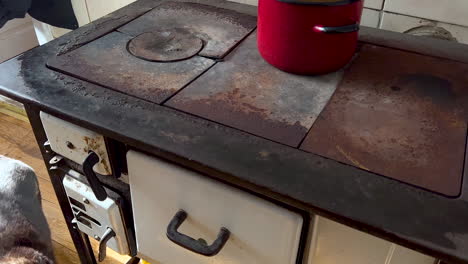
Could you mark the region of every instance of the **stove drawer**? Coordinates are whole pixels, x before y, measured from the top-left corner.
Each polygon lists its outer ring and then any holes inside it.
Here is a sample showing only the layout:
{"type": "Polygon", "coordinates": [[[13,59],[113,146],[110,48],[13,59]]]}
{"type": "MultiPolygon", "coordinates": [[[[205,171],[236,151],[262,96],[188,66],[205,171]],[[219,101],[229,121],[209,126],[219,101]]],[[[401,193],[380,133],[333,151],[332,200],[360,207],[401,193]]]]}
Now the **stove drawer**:
{"type": "Polygon", "coordinates": [[[41,111],[40,116],[41,120],[52,151],[79,164],[83,164],[90,151],[94,151],[99,156],[100,160],[94,167],[94,171],[102,175],[111,175],[112,171],[105,143],[103,136],[92,131],[80,127],[45,113],[41,111]]]}
{"type": "Polygon", "coordinates": [[[316,216],[314,219],[313,232],[308,254],[308,258],[305,264],[326,264],[335,263],[358,264],[432,264],[436,263],[434,258],[422,254],[365,233],[348,227],[322,217],[316,216]]]}
{"type": "Polygon", "coordinates": [[[298,252],[303,221],[302,216],[262,199],[183,168],[131,150],[127,155],[130,184],[135,221],[138,252],[139,256],[153,263],[164,264],[206,264],[218,263],[241,264],[253,263],[262,264],[295,264],[298,252]],[[223,240],[229,236],[223,247],[223,240]],[[212,245],[209,249],[206,245],[212,245]]]}

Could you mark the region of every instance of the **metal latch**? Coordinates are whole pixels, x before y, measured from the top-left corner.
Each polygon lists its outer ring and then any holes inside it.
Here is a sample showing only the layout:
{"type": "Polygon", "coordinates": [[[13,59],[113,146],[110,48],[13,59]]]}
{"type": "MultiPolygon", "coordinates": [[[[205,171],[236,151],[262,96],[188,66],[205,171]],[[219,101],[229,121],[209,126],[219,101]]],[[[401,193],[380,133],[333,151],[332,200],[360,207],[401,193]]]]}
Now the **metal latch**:
{"type": "Polygon", "coordinates": [[[101,262],[105,259],[106,255],[107,243],[110,239],[116,236],[115,232],[111,229],[113,228],[108,227],[106,231],[101,238],[101,239],[99,242],[98,261],[101,262]]]}
{"type": "Polygon", "coordinates": [[[110,247],[120,254],[125,255],[130,254],[127,235],[123,220],[121,213],[120,203],[116,201],[118,195],[107,189],[99,183],[99,186],[103,188],[106,193],[106,198],[102,201],[98,199],[93,190],[91,185],[84,182],[85,177],[75,171],[71,171],[63,178],[63,185],[67,194],[70,205],[74,215],[73,222],[80,231],[99,241],[99,249],[98,260],[103,261],[106,256],[106,247],[110,247]],[[108,191],[111,195],[107,195],[108,191]]]}

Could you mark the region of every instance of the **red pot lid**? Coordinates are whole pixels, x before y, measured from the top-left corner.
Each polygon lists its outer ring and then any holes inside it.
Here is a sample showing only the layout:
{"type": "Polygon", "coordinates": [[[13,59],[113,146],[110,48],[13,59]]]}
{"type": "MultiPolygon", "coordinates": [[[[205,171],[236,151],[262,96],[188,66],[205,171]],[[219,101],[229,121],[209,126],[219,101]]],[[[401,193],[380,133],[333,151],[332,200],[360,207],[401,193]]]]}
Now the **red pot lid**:
{"type": "Polygon", "coordinates": [[[322,5],[329,6],[344,5],[351,4],[358,1],[363,1],[361,0],[277,0],[277,1],[294,4],[313,5],[322,5]]]}

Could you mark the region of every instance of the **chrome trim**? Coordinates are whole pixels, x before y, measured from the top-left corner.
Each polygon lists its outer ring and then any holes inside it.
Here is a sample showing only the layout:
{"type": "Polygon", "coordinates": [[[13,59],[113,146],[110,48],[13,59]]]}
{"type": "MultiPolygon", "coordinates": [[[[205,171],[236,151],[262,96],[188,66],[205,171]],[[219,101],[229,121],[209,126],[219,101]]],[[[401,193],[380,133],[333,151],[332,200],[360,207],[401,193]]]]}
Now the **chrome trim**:
{"type": "Polygon", "coordinates": [[[358,31],[360,27],[358,23],[350,25],[334,27],[316,26],[314,27],[314,31],[318,32],[331,34],[344,33],[349,33],[358,31]]]}

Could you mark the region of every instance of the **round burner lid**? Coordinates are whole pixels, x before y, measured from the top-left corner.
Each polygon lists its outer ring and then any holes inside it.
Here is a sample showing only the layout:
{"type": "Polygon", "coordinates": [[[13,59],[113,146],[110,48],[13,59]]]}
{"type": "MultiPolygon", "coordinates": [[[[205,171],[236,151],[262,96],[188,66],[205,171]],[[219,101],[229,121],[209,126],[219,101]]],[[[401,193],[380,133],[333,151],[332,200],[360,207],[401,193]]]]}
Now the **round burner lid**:
{"type": "Polygon", "coordinates": [[[196,55],[203,47],[203,41],[191,33],[178,29],[171,30],[157,31],[143,33],[132,39],[128,42],[127,49],[133,55],[139,58],[156,62],[173,62],[187,59],[196,55]]]}

